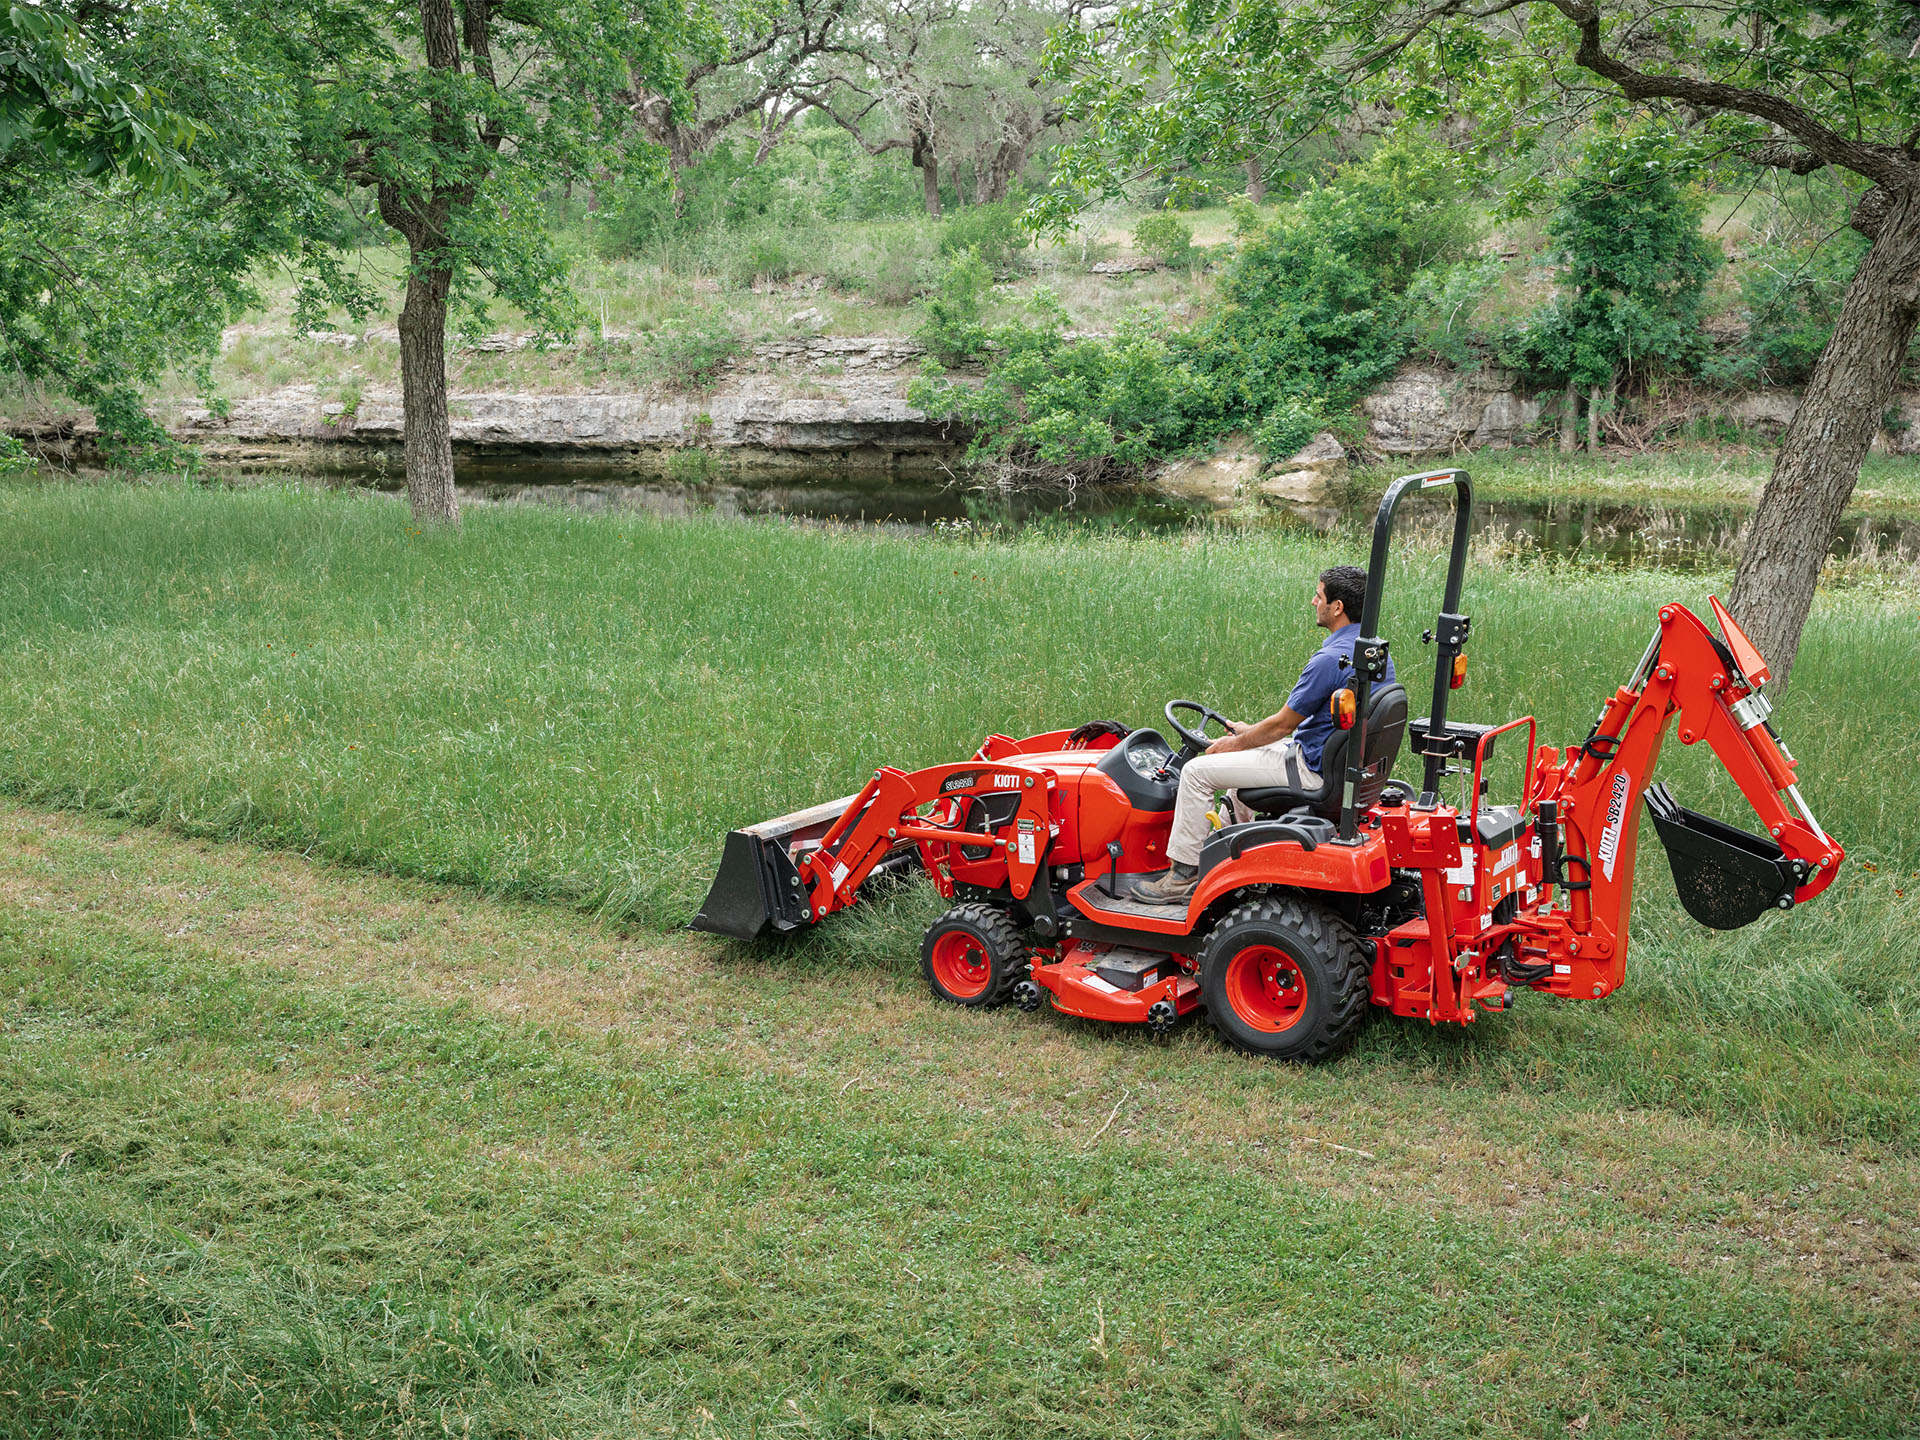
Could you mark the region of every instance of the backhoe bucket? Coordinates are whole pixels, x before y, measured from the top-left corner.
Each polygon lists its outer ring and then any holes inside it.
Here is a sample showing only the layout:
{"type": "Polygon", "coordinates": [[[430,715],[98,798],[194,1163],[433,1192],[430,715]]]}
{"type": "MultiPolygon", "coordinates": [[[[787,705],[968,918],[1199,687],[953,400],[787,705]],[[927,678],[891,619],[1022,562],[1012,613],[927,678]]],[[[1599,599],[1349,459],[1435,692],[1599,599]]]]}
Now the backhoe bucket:
{"type": "Polygon", "coordinates": [[[1644,799],[1669,858],[1677,892],[1685,909],[1696,921],[1713,928],[1730,931],[1751,923],[1768,910],[1791,908],[1798,877],[1779,846],[1767,837],[1755,835],[1679,805],[1664,785],[1656,784],[1646,790],[1644,799]]]}
{"type": "Polygon", "coordinates": [[[729,833],[726,839],[720,870],[699,913],[690,924],[691,929],[752,941],[771,930],[786,934],[811,924],[810,902],[796,867],[793,850],[818,841],[856,798],[849,796],[729,833]]]}

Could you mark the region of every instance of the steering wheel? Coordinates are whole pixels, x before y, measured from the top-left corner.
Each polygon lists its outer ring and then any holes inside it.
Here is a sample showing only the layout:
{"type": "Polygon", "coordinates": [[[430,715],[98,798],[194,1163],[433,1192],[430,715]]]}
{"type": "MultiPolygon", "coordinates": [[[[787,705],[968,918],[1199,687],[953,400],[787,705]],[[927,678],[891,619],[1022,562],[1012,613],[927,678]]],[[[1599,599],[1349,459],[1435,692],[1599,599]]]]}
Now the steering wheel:
{"type": "Polygon", "coordinates": [[[1225,732],[1231,733],[1226,717],[1202,703],[1190,700],[1177,699],[1168,702],[1163,711],[1168,724],[1183,742],[1183,759],[1199,755],[1213,742],[1204,732],[1207,721],[1217,722],[1225,732]],[[1176,710],[1189,710],[1197,712],[1201,718],[1198,730],[1191,730],[1176,717],[1176,710]]]}

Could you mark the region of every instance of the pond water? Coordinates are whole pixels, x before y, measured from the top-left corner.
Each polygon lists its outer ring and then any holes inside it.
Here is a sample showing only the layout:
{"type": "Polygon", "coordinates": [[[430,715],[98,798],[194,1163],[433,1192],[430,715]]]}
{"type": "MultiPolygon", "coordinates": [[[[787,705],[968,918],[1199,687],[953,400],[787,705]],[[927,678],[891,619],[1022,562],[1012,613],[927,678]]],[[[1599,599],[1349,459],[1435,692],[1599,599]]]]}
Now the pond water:
{"type": "MultiPolygon", "coordinates": [[[[1215,523],[1248,523],[1239,517],[1223,520],[1211,506],[1141,490],[1090,489],[1004,493],[925,476],[889,477],[842,471],[723,478],[695,484],[636,478],[621,472],[497,463],[462,465],[458,487],[463,504],[546,504],[599,513],[640,513],[663,516],[781,517],[804,522],[892,529],[913,533],[971,533],[1039,527],[1163,533],[1215,523]]],[[[1737,505],[1685,507],[1572,499],[1495,499],[1475,504],[1475,530],[1481,542],[1604,564],[1688,570],[1728,566],[1737,554],[1751,509],[1737,505]]],[[[1920,521],[1847,516],[1833,538],[1830,552],[1838,558],[1920,561],[1920,521]]],[[[1268,513],[1264,523],[1363,533],[1372,520],[1372,501],[1356,506],[1280,507],[1268,513]]],[[[1450,509],[1436,506],[1403,517],[1402,527],[1442,531],[1450,522],[1450,509]]]]}

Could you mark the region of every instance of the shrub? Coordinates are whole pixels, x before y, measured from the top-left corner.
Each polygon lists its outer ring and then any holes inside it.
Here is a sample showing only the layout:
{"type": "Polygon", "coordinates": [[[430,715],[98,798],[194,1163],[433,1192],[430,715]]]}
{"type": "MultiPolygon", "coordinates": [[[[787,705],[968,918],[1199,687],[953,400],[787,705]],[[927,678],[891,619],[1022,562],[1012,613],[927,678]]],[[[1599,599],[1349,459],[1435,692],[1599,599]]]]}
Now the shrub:
{"type": "Polygon", "coordinates": [[[1135,227],[1133,237],[1136,249],[1171,268],[1192,270],[1204,261],[1204,255],[1193,247],[1193,232],[1189,226],[1172,214],[1162,211],[1144,217],[1135,227]]]}
{"type": "Polygon", "coordinates": [[[724,315],[688,307],[671,311],[656,327],[629,340],[615,340],[592,345],[582,352],[581,371],[590,380],[606,373],[679,391],[710,390],[727,363],[746,348],[744,341],[734,332],[724,315]]]}
{"type": "Polygon", "coordinates": [[[1667,370],[1691,372],[1705,356],[1703,325],[1707,283],[1722,260],[1719,249],[1701,233],[1702,199],[1679,184],[1663,136],[1637,134],[1602,135],[1592,139],[1547,228],[1571,293],[1544,307],[1528,325],[1524,352],[1537,378],[1570,382],[1586,390],[1613,389],[1622,379],[1667,370]]]}
{"type": "Polygon", "coordinates": [[[1408,346],[1407,286],[1425,267],[1453,265],[1470,253],[1478,234],[1457,160],[1443,150],[1399,141],[1346,169],[1243,246],[1221,283],[1215,310],[1191,335],[1196,367],[1218,377],[1231,423],[1253,425],[1266,453],[1290,453],[1319,429],[1338,426],[1340,414],[1396,365],[1408,346]]]}
{"type": "Polygon", "coordinates": [[[732,284],[746,286],[758,281],[777,281],[786,279],[802,270],[798,235],[781,231],[765,231],[730,238],[724,272],[732,284]]]}
{"type": "Polygon", "coordinates": [[[939,250],[942,255],[956,255],[971,250],[997,273],[1006,273],[1021,267],[1025,258],[1022,253],[1031,245],[1031,237],[1021,228],[1016,211],[1008,204],[985,204],[951,211],[940,225],[939,250]]]}
{"type": "Polygon", "coordinates": [[[1066,313],[1052,292],[1043,288],[1029,302],[1027,319],[995,328],[988,334],[995,353],[985,381],[976,388],[942,379],[932,362],[909,387],[909,402],[931,414],[952,417],[976,428],[973,458],[1011,463],[1023,471],[1072,472],[1082,480],[1133,471],[1155,458],[1216,432],[1219,408],[1211,383],[1188,364],[1177,341],[1149,320],[1128,321],[1110,341],[1065,339],[1066,313]]]}
{"type": "Polygon", "coordinates": [[[1245,240],[1256,237],[1265,227],[1266,219],[1261,210],[1248,196],[1242,195],[1230,198],[1227,206],[1236,238],[1245,240]]]}
{"type": "Polygon", "coordinates": [[[34,467],[34,458],[21,442],[12,435],[0,431],[0,475],[12,475],[25,473],[34,467]]]}
{"type": "Polygon", "coordinates": [[[893,225],[877,230],[865,241],[831,253],[825,266],[829,279],[839,288],[857,290],[886,305],[901,306],[928,289],[933,278],[932,267],[935,248],[926,226],[893,225]]]}
{"type": "Polygon", "coordinates": [[[1703,368],[1709,378],[1731,387],[1804,382],[1831,337],[1847,289],[1867,247],[1867,240],[1851,231],[1844,231],[1825,243],[1809,247],[1780,244],[1764,246],[1753,253],[1740,279],[1741,312],[1748,330],[1738,349],[1709,361],[1703,368]]]}
{"type": "Polygon", "coordinates": [[[982,319],[993,280],[992,273],[978,252],[970,248],[952,257],[934,292],[923,305],[924,321],[914,334],[933,356],[945,364],[955,364],[984,355],[990,338],[982,319]]]}
{"type": "Polygon", "coordinates": [[[1449,266],[1435,266],[1416,274],[1406,293],[1409,342],[1435,357],[1460,368],[1469,368],[1478,360],[1484,339],[1474,328],[1473,317],[1486,297],[1499,285],[1506,271],[1505,263],[1497,258],[1485,258],[1449,266]]]}

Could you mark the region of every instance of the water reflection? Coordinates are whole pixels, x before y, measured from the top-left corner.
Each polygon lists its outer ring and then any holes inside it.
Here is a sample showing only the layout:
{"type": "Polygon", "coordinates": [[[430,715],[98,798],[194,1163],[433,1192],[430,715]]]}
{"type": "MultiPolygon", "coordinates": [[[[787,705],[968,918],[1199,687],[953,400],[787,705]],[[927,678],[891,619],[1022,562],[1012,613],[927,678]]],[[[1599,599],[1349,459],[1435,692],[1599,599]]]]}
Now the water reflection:
{"type": "MultiPolygon", "coordinates": [[[[1225,515],[1204,503],[1179,500],[1154,491],[1084,488],[1070,494],[1055,491],[997,492],[918,475],[889,480],[845,471],[806,472],[683,483],[636,479],[617,471],[594,472],[498,462],[462,465],[458,489],[464,505],[545,504],[598,513],[636,513],[668,517],[763,517],[924,533],[1066,528],[1161,533],[1218,524],[1306,525],[1331,533],[1370,526],[1373,502],[1225,515]]],[[[1751,510],[1739,505],[1683,507],[1576,500],[1499,500],[1477,502],[1474,514],[1477,543],[1517,555],[1543,554],[1601,564],[1686,570],[1725,567],[1737,554],[1751,510]]],[[[1920,522],[1853,515],[1842,520],[1830,547],[1831,555],[1883,563],[1920,561],[1920,522]]],[[[1409,512],[1399,525],[1408,540],[1442,542],[1451,507],[1427,512],[1409,512]]]]}

